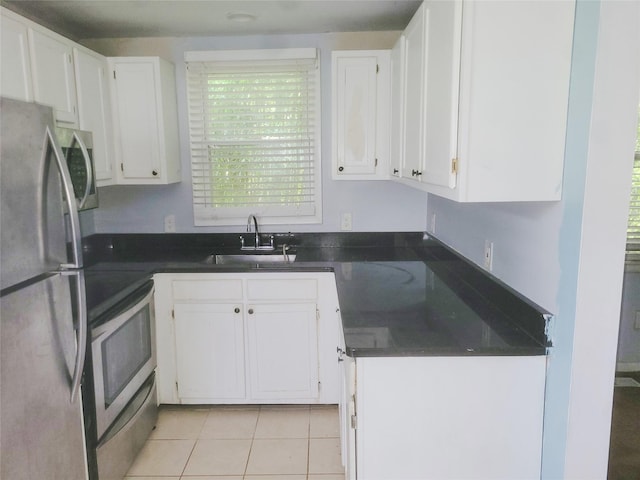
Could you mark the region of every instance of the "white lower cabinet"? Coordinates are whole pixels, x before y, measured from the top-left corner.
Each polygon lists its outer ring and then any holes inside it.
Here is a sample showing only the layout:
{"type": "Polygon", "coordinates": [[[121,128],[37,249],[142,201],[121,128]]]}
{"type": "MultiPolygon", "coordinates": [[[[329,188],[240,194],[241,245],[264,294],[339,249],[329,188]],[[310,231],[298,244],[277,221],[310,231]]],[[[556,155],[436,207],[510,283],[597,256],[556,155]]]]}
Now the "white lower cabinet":
{"type": "Polygon", "coordinates": [[[160,403],[206,404],[213,403],[339,403],[339,376],[335,353],[335,339],[337,335],[337,298],[333,273],[279,273],[250,273],[159,274],[155,276],[158,365],[158,393],[160,403]]]}
{"type": "Polygon", "coordinates": [[[546,357],[501,356],[497,357],[467,356],[463,357],[360,357],[343,361],[345,386],[341,403],[343,410],[343,456],[348,480],[356,478],[365,480],[464,479],[540,479],[546,357]]]}
{"type": "Polygon", "coordinates": [[[296,398],[316,399],[318,394],[318,362],[316,308],[315,302],[301,304],[249,304],[247,311],[247,325],[250,393],[253,399],[269,401],[277,399],[296,398]]]}
{"type": "Polygon", "coordinates": [[[199,403],[211,400],[245,399],[245,357],[244,338],[241,305],[232,303],[208,304],[175,303],[174,309],[177,380],[178,397],[185,403],[199,403]]]}

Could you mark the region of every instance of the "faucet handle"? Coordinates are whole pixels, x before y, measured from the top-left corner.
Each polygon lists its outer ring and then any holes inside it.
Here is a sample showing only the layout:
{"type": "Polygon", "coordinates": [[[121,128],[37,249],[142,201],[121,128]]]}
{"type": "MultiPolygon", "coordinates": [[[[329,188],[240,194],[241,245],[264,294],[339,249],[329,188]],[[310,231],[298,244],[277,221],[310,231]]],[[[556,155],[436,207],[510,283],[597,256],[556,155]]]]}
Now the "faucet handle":
{"type": "Polygon", "coordinates": [[[270,245],[271,249],[275,249],[275,246],[274,235],[270,235],[270,245]]]}
{"type": "Polygon", "coordinates": [[[240,240],[241,248],[244,248],[245,244],[244,246],[245,240],[244,238],[241,234],[239,237],[240,240]]]}

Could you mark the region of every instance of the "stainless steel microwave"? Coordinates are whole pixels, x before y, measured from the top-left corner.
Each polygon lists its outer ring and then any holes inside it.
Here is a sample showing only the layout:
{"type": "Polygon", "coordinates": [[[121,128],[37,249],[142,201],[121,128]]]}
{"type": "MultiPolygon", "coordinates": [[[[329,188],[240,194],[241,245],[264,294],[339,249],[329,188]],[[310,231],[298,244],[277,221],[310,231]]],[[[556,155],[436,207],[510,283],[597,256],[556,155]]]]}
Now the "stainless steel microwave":
{"type": "Polygon", "coordinates": [[[78,210],[86,210],[98,207],[98,198],[93,157],[93,145],[91,132],[74,129],[57,127],[56,130],[56,135],[65,157],[71,177],[78,210]]]}

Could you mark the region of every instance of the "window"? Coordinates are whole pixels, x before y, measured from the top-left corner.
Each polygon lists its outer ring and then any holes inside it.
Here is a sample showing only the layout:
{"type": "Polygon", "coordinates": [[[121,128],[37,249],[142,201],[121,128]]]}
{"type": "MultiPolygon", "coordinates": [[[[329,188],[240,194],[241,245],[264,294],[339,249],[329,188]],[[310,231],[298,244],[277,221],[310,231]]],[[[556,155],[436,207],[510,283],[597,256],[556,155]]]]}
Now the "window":
{"type": "Polygon", "coordinates": [[[640,108],[639,106],[638,121],[638,126],[635,151],[635,155],[632,178],[632,188],[630,206],[629,220],[627,232],[627,254],[631,254],[640,260],[640,108]]]}
{"type": "Polygon", "coordinates": [[[321,223],[319,66],[315,49],[186,52],[187,81],[194,217],[195,225],[230,225],[245,224],[248,214],[255,214],[264,224],[321,223]]]}

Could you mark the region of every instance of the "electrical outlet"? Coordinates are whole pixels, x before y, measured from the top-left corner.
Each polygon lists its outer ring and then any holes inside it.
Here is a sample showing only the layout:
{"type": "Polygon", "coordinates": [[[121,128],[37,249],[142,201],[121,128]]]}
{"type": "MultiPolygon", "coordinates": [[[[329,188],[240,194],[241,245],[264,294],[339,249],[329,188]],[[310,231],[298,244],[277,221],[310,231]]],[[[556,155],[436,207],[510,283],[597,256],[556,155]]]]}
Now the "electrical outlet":
{"type": "Polygon", "coordinates": [[[169,214],[164,217],[164,232],[168,233],[172,233],[176,232],[176,222],[175,215],[173,214],[169,214]]]}
{"type": "Polygon", "coordinates": [[[341,230],[344,231],[351,231],[352,229],[352,214],[350,213],[342,213],[341,220],[341,230]]]}
{"type": "Polygon", "coordinates": [[[491,272],[492,270],[494,247],[493,243],[488,240],[485,240],[484,253],[484,268],[491,272]]]}
{"type": "Polygon", "coordinates": [[[430,232],[433,234],[437,233],[436,232],[436,213],[432,213],[431,215],[430,224],[430,232]]]}

